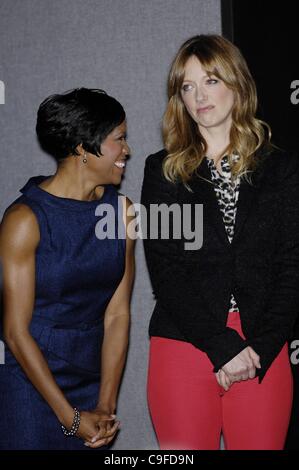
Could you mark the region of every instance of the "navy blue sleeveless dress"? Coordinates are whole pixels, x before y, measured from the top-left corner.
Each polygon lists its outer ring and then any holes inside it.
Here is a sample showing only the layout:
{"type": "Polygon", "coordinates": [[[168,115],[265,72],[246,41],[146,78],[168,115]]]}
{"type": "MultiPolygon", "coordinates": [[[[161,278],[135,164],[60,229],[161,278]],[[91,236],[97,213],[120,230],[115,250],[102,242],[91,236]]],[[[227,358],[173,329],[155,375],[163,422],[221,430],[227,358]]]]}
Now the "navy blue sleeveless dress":
{"type": "MultiPolygon", "coordinates": [[[[23,195],[14,202],[25,204],[31,208],[38,220],[40,231],[40,241],[36,254],[36,297],[30,331],[43,353],[57,383],[73,407],[83,410],[91,410],[97,405],[100,383],[101,346],[104,332],[104,312],[123,276],[125,267],[125,245],[124,228],[118,210],[118,200],[121,208],[121,199],[113,186],[106,185],[102,199],[93,201],[81,201],[53,196],[37,186],[47,177],[32,177],[21,191],[23,195]],[[96,209],[104,204],[114,208],[116,238],[99,239],[95,231],[96,224],[108,214],[103,211],[101,217],[95,214],[96,209]]],[[[80,438],[63,436],[60,424],[52,410],[30,382],[7,347],[5,347],[5,364],[0,365],[0,449],[35,449],[88,450],[80,438]]]]}

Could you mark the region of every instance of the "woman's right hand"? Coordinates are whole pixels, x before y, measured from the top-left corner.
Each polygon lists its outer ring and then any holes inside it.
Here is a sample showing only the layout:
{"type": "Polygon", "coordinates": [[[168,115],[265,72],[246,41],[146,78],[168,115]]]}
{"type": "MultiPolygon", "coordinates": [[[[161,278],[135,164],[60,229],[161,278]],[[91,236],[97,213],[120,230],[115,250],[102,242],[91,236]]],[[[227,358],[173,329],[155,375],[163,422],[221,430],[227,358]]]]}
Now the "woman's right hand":
{"type": "Polygon", "coordinates": [[[77,436],[84,440],[87,445],[94,448],[100,447],[110,442],[114,436],[115,433],[119,425],[117,421],[115,423],[115,415],[107,415],[107,417],[102,417],[99,423],[99,416],[95,413],[91,411],[80,411],[80,425],[77,434],[77,436]],[[93,439],[98,436],[100,432],[100,440],[99,437],[93,445],[92,443],[93,439]]]}
{"type": "Polygon", "coordinates": [[[228,378],[231,383],[239,381],[251,379],[255,377],[256,373],[256,368],[261,368],[260,358],[249,345],[231,360],[222,367],[222,369],[228,378]]]}

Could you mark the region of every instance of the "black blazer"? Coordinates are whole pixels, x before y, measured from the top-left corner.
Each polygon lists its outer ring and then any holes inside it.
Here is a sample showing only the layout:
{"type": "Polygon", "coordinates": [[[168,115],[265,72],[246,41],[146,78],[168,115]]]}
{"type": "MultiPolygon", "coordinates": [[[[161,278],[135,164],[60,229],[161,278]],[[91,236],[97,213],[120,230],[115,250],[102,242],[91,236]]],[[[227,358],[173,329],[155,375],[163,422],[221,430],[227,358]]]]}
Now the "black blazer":
{"type": "Polygon", "coordinates": [[[299,161],[295,155],[289,155],[277,150],[259,155],[260,162],[252,177],[252,186],[243,179],[241,183],[236,216],[234,240],[229,244],[213,185],[201,178],[212,179],[205,158],[200,166],[199,177],[193,177],[190,186],[193,192],[189,192],[181,183],[174,184],[167,181],[162,174],[162,162],[167,153],[163,150],[147,157],[142,192],[141,203],[148,208],[150,204],[188,204],[203,203],[203,245],[198,251],[186,251],[183,245],[187,240],[144,239],[145,253],[154,293],[157,301],[150,323],[149,334],[186,341],[206,352],[214,366],[214,373],[249,344],[260,356],[262,368],[257,372],[261,381],[270,365],[290,337],[299,308],[299,161]],[[236,331],[226,326],[230,297],[233,292],[240,312],[242,327],[246,340],[242,339],[236,331]]]}

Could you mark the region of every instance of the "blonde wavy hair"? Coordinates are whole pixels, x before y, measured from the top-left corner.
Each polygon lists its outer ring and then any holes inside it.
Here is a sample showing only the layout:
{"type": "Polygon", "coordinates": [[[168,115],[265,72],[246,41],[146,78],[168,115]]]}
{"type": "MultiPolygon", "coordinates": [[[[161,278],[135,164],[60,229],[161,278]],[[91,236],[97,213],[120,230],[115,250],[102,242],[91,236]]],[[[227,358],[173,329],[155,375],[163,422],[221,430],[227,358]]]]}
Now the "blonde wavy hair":
{"type": "Polygon", "coordinates": [[[233,177],[244,176],[250,183],[250,175],[257,165],[257,150],[263,145],[267,143],[270,149],[271,130],[268,124],[256,118],[257,102],[256,86],[244,58],[238,48],[225,38],[217,35],[200,35],[191,38],[184,43],[179,50],[172,64],[168,79],[168,104],[163,120],[163,134],[164,144],[168,154],[163,163],[163,171],[167,180],[174,182],[180,180],[188,187],[188,182],[197,171],[207,151],[207,145],[196,124],[187,112],[181,96],[181,89],[184,78],[186,61],[193,56],[197,57],[208,75],[213,75],[223,81],[229,89],[234,91],[235,101],[232,111],[232,124],[230,132],[230,143],[225,152],[228,156],[233,177]],[[234,153],[240,157],[236,161],[233,157],[234,153]]]}

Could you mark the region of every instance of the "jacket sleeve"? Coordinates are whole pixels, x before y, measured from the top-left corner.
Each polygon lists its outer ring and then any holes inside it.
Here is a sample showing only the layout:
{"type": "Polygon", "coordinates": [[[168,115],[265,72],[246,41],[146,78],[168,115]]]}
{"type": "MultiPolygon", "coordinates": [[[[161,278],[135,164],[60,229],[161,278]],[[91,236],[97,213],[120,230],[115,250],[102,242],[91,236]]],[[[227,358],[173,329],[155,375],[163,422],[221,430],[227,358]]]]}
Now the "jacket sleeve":
{"type": "MultiPolygon", "coordinates": [[[[197,305],[203,305],[203,300],[200,293],[200,276],[195,273],[190,273],[190,267],[185,261],[183,241],[176,239],[161,239],[160,232],[157,239],[150,238],[144,239],[145,254],[154,294],[158,302],[167,312],[171,319],[186,341],[191,343],[196,347],[206,352],[214,366],[214,372],[216,372],[248,345],[235,330],[221,325],[214,316],[209,314],[207,308],[199,312],[197,305]]],[[[178,185],[168,182],[163,175],[161,161],[159,157],[152,155],[147,158],[146,162],[141,199],[141,204],[146,207],[148,215],[152,204],[165,204],[169,206],[178,203],[178,185]]],[[[150,220],[148,216],[147,223],[149,228],[150,220]]]]}
{"type": "Polygon", "coordinates": [[[279,185],[280,219],[277,225],[279,232],[279,241],[275,258],[273,262],[274,270],[273,282],[271,295],[262,317],[262,324],[259,325],[256,335],[250,339],[249,344],[260,356],[262,369],[259,374],[261,380],[266,371],[280,351],[282,347],[290,337],[299,311],[299,162],[297,156],[295,155],[288,159],[288,165],[284,160],[284,175],[279,185]]]}

